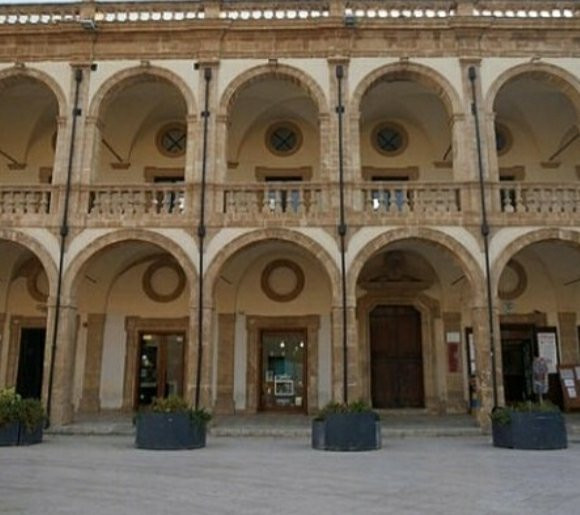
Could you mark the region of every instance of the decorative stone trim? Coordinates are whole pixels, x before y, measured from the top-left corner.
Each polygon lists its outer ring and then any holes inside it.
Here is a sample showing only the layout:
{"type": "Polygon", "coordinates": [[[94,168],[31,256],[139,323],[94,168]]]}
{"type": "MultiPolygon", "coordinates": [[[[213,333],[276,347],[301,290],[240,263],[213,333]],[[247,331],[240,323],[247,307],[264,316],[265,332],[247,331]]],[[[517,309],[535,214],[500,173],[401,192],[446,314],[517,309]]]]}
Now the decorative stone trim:
{"type": "Polygon", "coordinates": [[[155,261],[149,265],[144,274],[142,280],[142,286],[144,291],[149,298],[156,302],[165,303],[170,302],[178,298],[184,291],[186,282],[186,278],[182,269],[174,260],[164,257],[155,261]],[[155,290],[153,283],[153,277],[157,271],[164,268],[168,268],[174,271],[177,275],[178,281],[176,287],[172,292],[165,294],[160,293],[155,290]]]}
{"type": "Polygon", "coordinates": [[[256,181],[264,182],[267,177],[300,177],[301,180],[308,181],[312,179],[312,167],[308,166],[291,168],[278,168],[258,166],[255,170],[256,181]]]}
{"type": "Polygon", "coordinates": [[[502,281],[500,275],[500,281],[498,287],[498,295],[501,300],[513,300],[520,296],[525,290],[527,286],[527,276],[525,270],[521,264],[512,258],[507,264],[502,275],[509,269],[514,273],[515,273],[516,281],[515,285],[509,289],[502,289],[502,281]]]}
{"type": "Polygon", "coordinates": [[[401,177],[405,177],[406,179],[411,181],[419,179],[419,168],[415,166],[403,167],[399,168],[391,167],[382,168],[367,166],[362,167],[362,178],[367,181],[371,181],[376,178],[387,180],[401,177]]]}
{"type": "Polygon", "coordinates": [[[246,412],[255,413],[259,407],[260,361],[260,339],[262,330],[305,330],[307,355],[306,356],[306,391],[307,399],[306,408],[309,414],[318,409],[318,339],[320,323],[320,318],[317,314],[308,316],[267,317],[259,316],[247,316],[247,322],[248,340],[246,383],[246,412]]]}
{"type": "Polygon", "coordinates": [[[452,119],[455,114],[464,112],[463,110],[460,98],[454,87],[438,72],[432,68],[420,64],[409,62],[398,62],[385,65],[373,71],[361,80],[354,91],[351,103],[353,110],[359,110],[362,101],[367,92],[375,85],[384,80],[408,79],[416,82],[424,86],[430,90],[441,99],[447,111],[449,118],[452,119]]]}
{"type": "Polygon", "coordinates": [[[302,270],[297,264],[290,260],[284,259],[279,259],[271,262],[266,266],[262,273],[261,280],[261,287],[263,292],[272,300],[279,302],[288,302],[293,300],[298,297],[303,290],[305,281],[304,274],[302,270]],[[273,274],[282,269],[290,270],[294,276],[294,286],[290,291],[286,292],[276,291],[276,286],[273,282],[273,274]]]}

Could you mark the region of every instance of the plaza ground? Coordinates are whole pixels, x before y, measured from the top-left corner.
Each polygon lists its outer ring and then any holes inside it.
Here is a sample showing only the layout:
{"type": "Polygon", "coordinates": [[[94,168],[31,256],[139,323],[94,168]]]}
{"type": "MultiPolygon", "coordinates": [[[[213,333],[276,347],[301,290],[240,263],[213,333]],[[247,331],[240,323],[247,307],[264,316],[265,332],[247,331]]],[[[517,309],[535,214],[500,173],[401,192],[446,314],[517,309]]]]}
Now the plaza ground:
{"type": "Polygon", "coordinates": [[[209,437],[207,448],[190,451],[148,451],[135,449],[130,435],[53,435],[47,436],[43,444],[26,448],[0,448],[0,514],[120,514],[253,514],[443,514],[518,514],[577,513],[580,500],[578,481],[580,474],[580,439],[574,434],[566,451],[517,451],[492,448],[488,436],[386,438],[380,451],[359,453],[335,453],[311,450],[307,437],[209,437]]]}

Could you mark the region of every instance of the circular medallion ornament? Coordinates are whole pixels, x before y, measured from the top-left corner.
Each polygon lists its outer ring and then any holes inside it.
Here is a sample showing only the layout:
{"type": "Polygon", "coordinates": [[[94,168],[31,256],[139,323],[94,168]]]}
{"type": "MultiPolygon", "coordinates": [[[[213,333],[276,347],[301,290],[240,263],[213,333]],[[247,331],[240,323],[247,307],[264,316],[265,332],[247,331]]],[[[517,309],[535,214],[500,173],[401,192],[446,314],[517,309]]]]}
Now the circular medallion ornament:
{"type": "Polygon", "coordinates": [[[527,286],[527,276],[524,269],[521,264],[514,260],[509,260],[500,277],[498,292],[499,298],[503,300],[513,300],[520,296],[525,290],[527,286]]]}
{"type": "Polygon", "coordinates": [[[181,267],[175,261],[165,258],[161,258],[150,264],[143,275],[142,284],[143,290],[150,299],[157,302],[165,303],[170,302],[178,298],[184,291],[186,282],[185,275],[181,267]]]}
{"type": "Polygon", "coordinates": [[[26,277],[27,290],[30,296],[37,301],[44,303],[47,301],[49,289],[48,280],[47,276],[43,268],[39,265],[32,270],[26,277]]]}
{"type": "Polygon", "coordinates": [[[284,259],[280,259],[271,262],[267,265],[262,273],[261,280],[261,286],[264,293],[271,299],[278,302],[287,302],[296,298],[303,290],[305,281],[303,271],[297,264],[292,261],[284,259]]]}
{"type": "Polygon", "coordinates": [[[378,124],[373,130],[371,138],[372,139],[372,143],[376,151],[387,156],[395,156],[402,153],[406,148],[408,144],[408,136],[406,131],[401,125],[391,122],[378,124]]]}
{"type": "Polygon", "coordinates": [[[156,138],[156,143],[159,151],[164,155],[168,157],[178,157],[185,154],[187,137],[187,129],[184,123],[172,123],[163,126],[158,132],[156,138]]]}
{"type": "Polygon", "coordinates": [[[275,155],[284,157],[292,155],[301,148],[302,140],[302,134],[298,126],[291,122],[281,122],[271,125],[267,130],[265,142],[268,149],[275,155]]]}

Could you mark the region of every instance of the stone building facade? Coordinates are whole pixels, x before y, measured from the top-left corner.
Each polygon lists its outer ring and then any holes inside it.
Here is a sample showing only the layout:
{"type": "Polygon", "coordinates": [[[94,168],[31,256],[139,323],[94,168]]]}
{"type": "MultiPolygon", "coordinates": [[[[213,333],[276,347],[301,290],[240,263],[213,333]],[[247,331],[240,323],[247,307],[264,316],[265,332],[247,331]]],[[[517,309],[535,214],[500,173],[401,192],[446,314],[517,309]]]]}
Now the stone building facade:
{"type": "Polygon", "coordinates": [[[13,386],[48,403],[53,424],[69,423],[82,413],[132,410],[156,396],[176,393],[222,414],[276,410],[312,413],[331,400],[364,399],[380,409],[418,409],[433,413],[475,413],[483,424],[492,405],[530,397],[530,360],[539,353],[561,363],[579,363],[580,291],[580,11],[576,2],[540,0],[282,1],[246,1],[95,3],[0,6],[0,386],[13,386]]]}

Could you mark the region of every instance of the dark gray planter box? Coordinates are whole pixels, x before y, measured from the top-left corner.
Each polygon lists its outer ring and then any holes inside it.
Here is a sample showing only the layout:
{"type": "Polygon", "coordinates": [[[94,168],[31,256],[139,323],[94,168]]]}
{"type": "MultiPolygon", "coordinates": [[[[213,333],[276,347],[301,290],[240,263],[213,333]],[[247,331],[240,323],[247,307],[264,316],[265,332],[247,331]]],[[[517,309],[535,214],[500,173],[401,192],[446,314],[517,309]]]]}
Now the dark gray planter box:
{"type": "Polygon", "coordinates": [[[41,424],[29,431],[25,425],[21,424],[19,434],[19,445],[30,445],[37,444],[42,442],[43,434],[43,425],[41,424]]]}
{"type": "Polygon", "coordinates": [[[136,447],[144,449],[169,450],[180,449],[192,449],[206,447],[206,424],[191,418],[190,413],[166,413],[144,412],[138,414],[136,424],[136,447]]]}
{"type": "Polygon", "coordinates": [[[360,451],[375,450],[381,448],[381,432],[380,421],[375,413],[349,413],[331,414],[320,420],[314,419],[312,425],[312,448],[320,450],[343,451],[360,451]]]}
{"type": "Polygon", "coordinates": [[[37,427],[32,431],[28,431],[25,425],[18,422],[13,422],[0,427],[0,446],[30,445],[42,442],[43,432],[42,424],[37,427]]]}
{"type": "Polygon", "coordinates": [[[11,422],[0,427],[0,446],[13,446],[18,445],[19,431],[19,422],[11,422]]]}
{"type": "Polygon", "coordinates": [[[506,448],[542,450],[561,449],[567,448],[567,436],[564,418],[560,412],[530,412],[510,412],[510,422],[502,425],[492,420],[492,437],[494,446],[506,448]]]}

